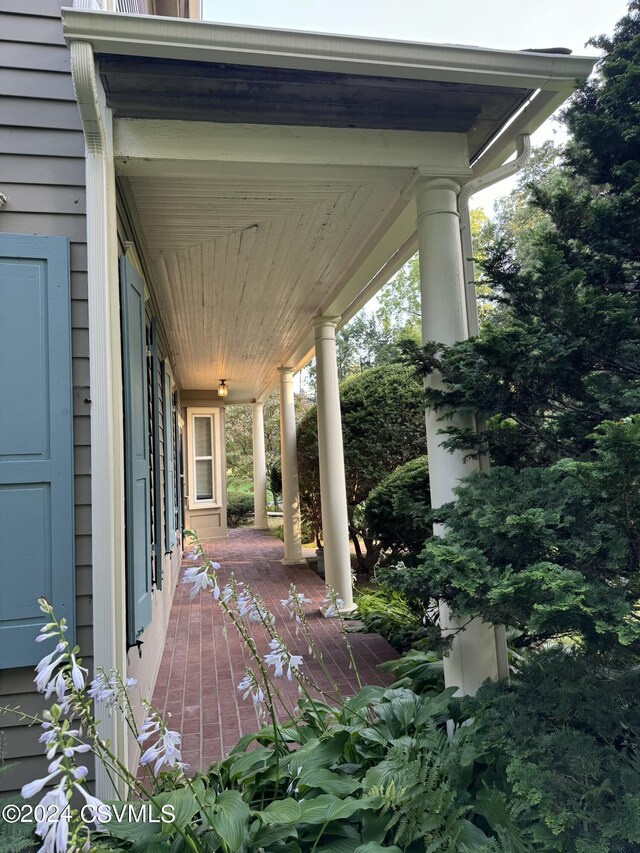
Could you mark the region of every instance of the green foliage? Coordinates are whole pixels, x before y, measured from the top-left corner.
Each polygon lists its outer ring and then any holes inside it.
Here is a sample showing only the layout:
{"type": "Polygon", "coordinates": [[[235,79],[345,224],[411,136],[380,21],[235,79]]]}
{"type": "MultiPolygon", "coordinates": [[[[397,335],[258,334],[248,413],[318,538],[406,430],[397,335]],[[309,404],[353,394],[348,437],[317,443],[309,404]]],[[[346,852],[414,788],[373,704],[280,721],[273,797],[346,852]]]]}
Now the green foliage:
{"type": "Polygon", "coordinates": [[[443,539],[430,539],[420,557],[419,565],[411,570],[403,566],[380,570],[381,580],[412,598],[428,603],[436,597],[447,600],[456,614],[479,616],[490,623],[514,625],[523,632],[517,643],[523,646],[553,637],[570,636],[591,649],[617,654],[637,654],[640,644],[640,622],[636,613],[640,589],[638,534],[640,528],[640,416],[621,423],[605,422],[594,437],[595,457],[590,463],[566,460],[548,468],[493,468],[489,474],[474,474],[455,491],[459,500],[438,510],[436,515],[449,531],[443,539]]]}
{"type": "MultiPolygon", "coordinates": [[[[412,370],[401,364],[389,364],[370,369],[341,383],[340,390],[346,480],[352,537],[360,565],[373,566],[379,550],[360,523],[359,513],[361,506],[373,488],[397,467],[423,453],[426,446],[422,389],[412,370]],[[362,553],[358,533],[363,534],[368,553],[366,558],[362,553]]],[[[303,512],[318,532],[321,528],[316,409],[312,408],[302,419],[298,429],[298,458],[300,493],[303,512]]]]}
{"type": "Polygon", "coordinates": [[[228,492],[227,497],[227,523],[229,527],[236,527],[245,524],[252,518],[254,511],[254,498],[252,493],[232,492],[228,492]]]}
{"type": "Polygon", "coordinates": [[[410,607],[405,596],[397,591],[382,587],[373,587],[360,592],[356,598],[357,611],[354,616],[362,621],[367,631],[378,633],[398,651],[404,651],[420,638],[428,636],[419,614],[410,607]]]}
{"type": "Polygon", "coordinates": [[[634,0],[612,39],[602,38],[594,42],[606,51],[599,65],[599,75],[583,85],[565,115],[571,135],[559,169],[542,155],[530,180],[519,192],[533,201],[534,207],[520,204],[498,226],[499,240],[483,264],[483,279],[496,306],[478,339],[443,348],[437,343],[430,344],[422,360],[423,370],[441,372],[447,387],[428,390],[428,403],[445,414],[452,410],[473,414],[488,427],[480,437],[442,421],[451,446],[477,450],[487,442],[495,462],[517,467],[548,464],[564,457],[588,458],[594,449],[590,436],[599,422],[623,418],[640,410],[640,259],[637,236],[640,231],[640,162],[637,155],[640,132],[637,105],[637,91],[640,72],[640,4],[634,0]],[[508,224],[523,215],[528,222],[510,231],[508,224]]]}
{"type": "MultiPolygon", "coordinates": [[[[15,796],[13,799],[0,798],[0,853],[20,853],[20,851],[31,851],[35,849],[35,837],[34,833],[35,823],[26,821],[11,823],[3,819],[3,808],[9,805],[20,806],[24,804],[15,796]]],[[[15,764],[5,764],[0,753],[0,777],[16,766],[15,764]]]]}
{"type": "Polygon", "coordinates": [[[379,670],[392,673],[397,679],[392,686],[396,688],[407,688],[420,695],[431,693],[438,693],[444,690],[444,670],[442,658],[432,651],[427,651],[412,649],[405,653],[402,657],[379,664],[379,670]]]}
{"type": "Polygon", "coordinates": [[[495,750],[505,755],[505,767],[513,801],[519,803],[519,824],[526,828],[530,849],[553,853],[631,853],[640,849],[640,707],[637,702],[640,680],[638,670],[622,671],[602,668],[592,659],[557,649],[531,655],[510,686],[486,684],[474,700],[467,700],[467,713],[473,713],[477,728],[476,746],[480,750],[495,750]]]}
{"type": "Polygon", "coordinates": [[[383,548],[390,552],[390,558],[402,559],[406,564],[411,564],[423,548],[426,539],[430,532],[428,517],[430,510],[430,496],[427,457],[422,456],[403,465],[387,477],[368,496],[364,510],[365,523],[370,532],[381,541],[383,548]]]}
{"type": "Polygon", "coordinates": [[[276,744],[272,726],[243,738],[229,756],[210,768],[208,789],[236,792],[249,807],[251,816],[245,843],[247,851],[295,850],[299,853],[321,850],[327,853],[377,853],[382,850],[465,853],[493,849],[490,839],[503,830],[517,838],[501,811],[486,806],[487,791],[500,792],[501,780],[492,751],[481,753],[473,746],[474,724],[455,725],[449,738],[444,725],[450,717],[453,690],[433,690],[430,695],[418,696],[409,690],[366,686],[340,709],[331,709],[316,702],[301,702],[301,720],[280,727],[285,740],[297,746],[292,752],[276,744]],[[329,721],[328,729],[319,723],[329,721]]]}

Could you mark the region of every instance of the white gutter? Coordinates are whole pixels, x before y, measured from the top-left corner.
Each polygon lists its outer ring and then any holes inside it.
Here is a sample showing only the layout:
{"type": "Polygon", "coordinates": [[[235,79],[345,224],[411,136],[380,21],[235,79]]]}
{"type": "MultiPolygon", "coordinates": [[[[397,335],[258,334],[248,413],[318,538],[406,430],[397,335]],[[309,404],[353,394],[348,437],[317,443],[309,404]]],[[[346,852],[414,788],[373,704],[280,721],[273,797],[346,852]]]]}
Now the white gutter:
{"type": "Polygon", "coordinates": [[[575,78],[588,76],[595,60],[591,58],[518,51],[506,51],[457,45],[444,45],[275,29],[169,18],[65,9],[63,13],[63,27],[66,40],[90,41],[95,52],[211,62],[221,62],[438,81],[462,82],[533,89],[572,90],[575,78]]]}

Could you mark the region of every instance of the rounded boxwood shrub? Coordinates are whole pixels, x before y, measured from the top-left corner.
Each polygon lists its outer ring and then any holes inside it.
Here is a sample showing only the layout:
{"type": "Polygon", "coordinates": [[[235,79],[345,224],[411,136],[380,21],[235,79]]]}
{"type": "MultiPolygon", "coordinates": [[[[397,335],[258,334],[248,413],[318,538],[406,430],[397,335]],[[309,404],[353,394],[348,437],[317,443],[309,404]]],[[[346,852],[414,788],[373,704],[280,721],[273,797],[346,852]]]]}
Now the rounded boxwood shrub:
{"type": "Polygon", "coordinates": [[[370,532],[382,542],[383,548],[390,552],[390,556],[395,559],[400,558],[407,564],[414,560],[423,548],[426,540],[432,533],[428,518],[430,510],[430,495],[427,456],[422,456],[399,467],[371,492],[365,505],[364,516],[366,525],[370,532]]]}
{"type": "Polygon", "coordinates": [[[249,521],[253,515],[254,511],[254,499],[252,493],[239,492],[237,493],[230,492],[227,497],[227,523],[229,527],[237,527],[249,521]]]}

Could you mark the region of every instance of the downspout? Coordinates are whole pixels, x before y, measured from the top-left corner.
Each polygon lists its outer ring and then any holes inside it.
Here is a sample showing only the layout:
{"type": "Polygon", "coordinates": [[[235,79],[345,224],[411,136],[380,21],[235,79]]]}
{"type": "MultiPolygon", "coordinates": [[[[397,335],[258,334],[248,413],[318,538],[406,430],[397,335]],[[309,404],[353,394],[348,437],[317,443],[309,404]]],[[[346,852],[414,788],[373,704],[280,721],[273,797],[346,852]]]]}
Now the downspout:
{"type": "Polygon", "coordinates": [[[470,337],[477,336],[479,330],[475,291],[475,273],[473,259],[473,251],[469,209],[470,198],[477,192],[516,174],[529,160],[531,156],[531,142],[529,134],[522,134],[516,138],[516,158],[489,172],[473,178],[462,187],[458,195],[458,210],[460,222],[460,235],[465,275],[466,304],[468,329],[470,337]]]}
{"type": "MultiPolygon", "coordinates": [[[[478,191],[516,174],[531,158],[531,143],[529,134],[524,134],[517,137],[516,144],[516,158],[485,174],[473,178],[462,187],[458,195],[458,209],[465,281],[465,299],[469,337],[478,336],[479,328],[475,287],[475,275],[469,205],[470,198],[478,191]]],[[[505,625],[494,625],[498,670],[500,679],[509,679],[509,664],[505,625]]],[[[489,458],[485,448],[478,458],[480,470],[486,473],[489,469],[489,458]]],[[[476,418],[476,432],[481,434],[486,428],[486,423],[476,418]]]]}
{"type": "MultiPolygon", "coordinates": [[[[101,666],[108,674],[113,667],[126,674],[123,615],[125,611],[124,588],[119,575],[124,564],[121,411],[121,397],[117,383],[120,373],[117,316],[114,294],[112,261],[115,257],[115,193],[108,117],[100,94],[92,47],[87,41],[71,41],[70,46],[72,79],[84,134],[85,154],[90,387],[91,391],[91,543],[93,615],[93,658],[94,672],[101,666]]],[[[127,760],[127,729],[118,714],[110,714],[97,702],[98,731],[101,737],[111,743],[111,749],[126,766],[127,760]]],[[[103,799],[115,796],[107,775],[100,763],[96,761],[96,793],[103,799]]]]}

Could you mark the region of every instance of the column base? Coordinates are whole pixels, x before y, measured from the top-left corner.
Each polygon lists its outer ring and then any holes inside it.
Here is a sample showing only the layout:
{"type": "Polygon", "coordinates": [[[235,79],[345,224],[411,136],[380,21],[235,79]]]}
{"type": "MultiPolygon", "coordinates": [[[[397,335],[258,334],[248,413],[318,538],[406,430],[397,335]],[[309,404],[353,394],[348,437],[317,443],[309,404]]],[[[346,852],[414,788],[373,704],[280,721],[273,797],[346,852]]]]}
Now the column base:
{"type": "Polygon", "coordinates": [[[349,607],[341,608],[337,611],[328,616],[326,612],[328,609],[328,605],[325,605],[319,608],[319,612],[323,617],[328,619],[337,618],[338,615],[344,618],[350,618],[351,614],[357,610],[357,604],[353,604],[349,607]]]}
{"type": "Polygon", "coordinates": [[[280,562],[284,565],[302,565],[306,564],[306,560],[302,557],[299,559],[292,560],[282,559],[280,562]]]}

